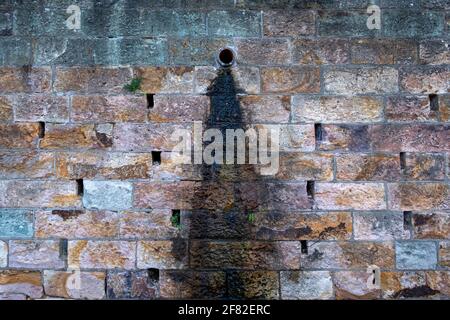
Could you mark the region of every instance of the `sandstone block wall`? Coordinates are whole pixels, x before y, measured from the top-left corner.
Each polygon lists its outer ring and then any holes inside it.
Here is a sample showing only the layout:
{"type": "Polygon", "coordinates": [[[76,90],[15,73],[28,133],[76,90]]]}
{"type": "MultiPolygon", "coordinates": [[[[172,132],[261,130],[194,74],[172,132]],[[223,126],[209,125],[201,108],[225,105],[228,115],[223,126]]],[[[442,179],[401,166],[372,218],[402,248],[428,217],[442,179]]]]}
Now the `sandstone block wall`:
{"type": "Polygon", "coordinates": [[[344,1],[262,0],[115,0],[3,0],[0,4],[0,299],[70,298],[75,299],[242,298],[283,299],[364,299],[450,298],[449,96],[450,70],[449,36],[450,4],[448,0],[348,0],[344,1]],[[275,176],[262,176],[257,165],[233,166],[177,165],[170,154],[175,143],[168,138],[175,129],[193,130],[193,121],[203,121],[209,128],[280,125],[280,169],[275,176]],[[220,71],[215,59],[219,50],[227,45],[235,50],[238,60],[229,72],[220,71]],[[381,7],[381,29],[368,29],[366,9],[370,3],[381,7]],[[69,30],[66,24],[70,4],[81,8],[81,30],[69,30]],[[140,91],[132,93],[123,88],[137,78],[142,79],[140,91]],[[220,111],[224,104],[236,109],[232,115],[220,111]],[[371,266],[379,276],[371,287],[371,266]]]}

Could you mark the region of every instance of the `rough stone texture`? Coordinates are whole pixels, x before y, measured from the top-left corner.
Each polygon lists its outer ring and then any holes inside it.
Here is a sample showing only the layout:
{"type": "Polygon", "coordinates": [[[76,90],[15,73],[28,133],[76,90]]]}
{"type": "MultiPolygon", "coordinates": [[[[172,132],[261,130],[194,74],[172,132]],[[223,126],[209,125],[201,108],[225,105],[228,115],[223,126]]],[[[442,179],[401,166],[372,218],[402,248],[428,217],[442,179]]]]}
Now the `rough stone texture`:
{"type": "Polygon", "coordinates": [[[40,126],[36,123],[22,123],[20,124],[0,124],[0,148],[7,148],[11,149],[18,148],[36,148],[38,142],[40,126]]]}
{"type": "Polygon", "coordinates": [[[181,234],[181,230],[175,226],[172,225],[171,218],[172,214],[171,210],[161,210],[155,209],[150,212],[128,211],[122,212],[120,216],[120,228],[119,232],[121,238],[133,238],[140,239],[138,238],[159,239],[168,239],[175,238],[181,234]]]}
{"type": "Polygon", "coordinates": [[[187,243],[183,240],[177,240],[171,241],[139,241],[137,249],[138,255],[137,265],[139,269],[146,269],[150,268],[161,269],[183,269],[187,264],[187,249],[188,251],[187,243]]]}
{"type": "Polygon", "coordinates": [[[132,205],[132,186],[130,182],[112,181],[83,181],[84,188],[83,203],[84,207],[92,209],[120,210],[129,209],[132,205]]]}
{"type": "Polygon", "coordinates": [[[366,269],[368,266],[375,265],[381,268],[389,269],[394,267],[395,263],[394,245],[393,242],[375,242],[359,241],[354,243],[342,241],[343,242],[315,242],[308,246],[308,253],[301,256],[301,267],[305,269],[366,269]]]}
{"type": "Polygon", "coordinates": [[[404,223],[404,218],[402,213],[394,212],[356,212],[353,214],[354,228],[354,236],[355,240],[384,240],[405,239],[409,239],[409,234],[404,223]]]}
{"type": "Polygon", "coordinates": [[[45,137],[40,142],[40,147],[44,149],[76,149],[74,148],[83,149],[106,149],[111,147],[113,143],[112,140],[112,134],[113,124],[50,124],[45,127],[45,137]]]}
{"type": "Polygon", "coordinates": [[[426,213],[414,212],[412,215],[413,237],[419,239],[450,239],[450,212],[440,211],[435,211],[426,213]]]}
{"type": "Polygon", "coordinates": [[[414,41],[404,40],[395,40],[363,39],[352,41],[351,51],[352,57],[352,63],[357,64],[409,64],[417,62],[417,47],[414,41]]]}
{"type": "Polygon", "coordinates": [[[447,67],[438,66],[434,67],[405,67],[401,69],[399,74],[400,80],[400,86],[403,92],[417,94],[440,94],[448,92],[448,80],[450,77],[450,69],[447,67]]]}
{"type": "Polygon", "coordinates": [[[9,295],[15,299],[21,296],[29,297],[34,299],[41,298],[43,294],[43,289],[41,275],[40,271],[32,271],[10,270],[2,270],[0,273],[0,299],[4,295],[8,296],[9,295]]]}
{"type": "Polygon", "coordinates": [[[356,122],[360,123],[365,122],[379,122],[382,118],[383,104],[381,99],[369,97],[355,97],[351,98],[341,97],[311,97],[295,96],[293,100],[293,121],[312,123],[334,123],[345,122],[347,123],[356,122]]]}
{"type": "Polygon", "coordinates": [[[403,174],[407,179],[414,180],[445,180],[445,157],[441,154],[429,153],[425,154],[407,153],[405,155],[403,174]]]}
{"type": "Polygon", "coordinates": [[[141,78],[142,82],[140,88],[141,92],[154,94],[157,93],[192,93],[194,80],[194,68],[190,67],[173,67],[169,68],[163,67],[145,67],[141,68],[138,68],[133,71],[136,78],[141,78]]]}
{"type": "Polygon", "coordinates": [[[3,179],[20,179],[33,178],[37,179],[42,178],[51,178],[54,174],[54,155],[47,152],[25,151],[16,151],[10,152],[0,152],[0,177],[3,179]]]}
{"type": "Polygon", "coordinates": [[[60,238],[64,239],[83,238],[108,238],[117,237],[119,233],[119,220],[121,216],[117,213],[109,211],[95,211],[73,210],[52,210],[50,211],[40,211],[35,213],[35,236],[39,238],[60,238]]]}
{"type": "Polygon", "coordinates": [[[420,241],[415,241],[413,242],[396,242],[396,264],[398,269],[434,269],[437,263],[437,250],[435,242],[420,241]]]}
{"type": "Polygon", "coordinates": [[[350,62],[350,56],[349,43],[347,40],[339,39],[300,39],[293,41],[293,63],[303,65],[317,65],[340,64],[344,64],[350,62]]]}
{"type": "Polygon", "coordinates": [[[315,193],[316,204],[319,209],[332,209],[330,208],[341,210],[349,209],[362,210],[375,210],[386,209],[386,205],[383,185],[378,183],[362,183],[358,184],[354,183],[317,183],[315,193]]]}
{"type": "Polygon", "coordinates": [[[33,68],[29,66],[24,66],[21,68],[0,68],[0,94],[11,93],[46,93],[50,91],[51,85],[51,69],[46,67],[44,68],[33,68]]]}
{"type": "Polygon", "coordinates": [[[33,214],[31,211],[19,209],[0,209],[0,237],[4,238],[8,237],[17,238],[29,238],[33,236],[33,214]]]}
{"type": "Polygon", "coordinates": [[[264,36],[278,36],[282,37],[287,36],[291,36],[295,37],[313,35],[315,32],[315,13],[312,11],[300,11],[274,10],[269,11],[265,11],[263,15],[263,30],[264,36]]]}
{"type": "Polygon", "coordinates": [[[379,299],[381,292],[380,288],[368,288],[368,280],[371,275],[365,272],[359,272],[345,271],[343,272],[337,272],[333,273],[333,282],[336,299],[340,300],[359,299],[365,300],[374,299],[379,299]]]}
{"type": "Polygon", "coordinates": [[[8,246],[6,242],[2,241],[0,241],[0,268],[3,268],[7,266],[8,248],[8,246]]]}
{"type": "Polygon", "coordinates": [[[66,182],[58,181],[43,181],[3,180],[0,183],[0,192],[3,196],[0,200],[0,207],[77,207],[81,203],[79,195],[77,193],[77,187],[75,182],[70,181],[66,182]]]}
{"type": "Polygon", "coordinates": [[[401,183],[397,184],[388,184],[389,207],[394,210],[423,210],[444,209],[448,209],[450,205],[450,201],[448,189],[450,187],[445,183],[422,183],[418,184],[408,183],[401,183]]]}
{"type": "Polygon", "coordinates": [[[114,271],[108,272],[106,286],[107,284],[107,290],[108,298],[113,299],[152,299],[159,297],[159,272],[154,272],[152,269],[147,271],[114,271]]]}
{"type": "Polygon", "coordinates": [[[33,121],[58,122],[68,122],[69,118],[68,101],[67,97],[42,95],[36,95],[26,96],[22,95],[17,97],[14,108],[14,117],[16,121],[20,121],[29,122],[33,121]]]}
{"type": "Polygon", "coordinates": [[[57,297],[69,299],[87,299],[91,300],[98,299],[103,299],[105,296],[105,272],[86,272],[74,271],[70,272],[60,271],[52,271],[46,270],[43,274],[45,295],[52,297],[57,297]]]}
{"type": "Polygon", "coordinates": [[[9,243],[9,266],[15,268],[24,268],[37,269],[41,268],[58,269],[65,267],[65,262],[61,253],[61,244],[59,241],[45,240],[11,240],[9,243]]]}
{"type": "Polygon", "coordinates": [[[380,154],[376,155],[368,154],[344,154],[336,156],[336,177],[338,180],[353,181],[372,181],[370,180],[379,181],[395,181],[401,178],[400,159],[398,155],[386,155],[380,154]]]}
{"type": "Polygon", "coordinates": [[[450,268],[450,243],[448,242],[441,242],[439,248],[439,265],[444,268],[450,268]]]}
{"type": "Polygon", "coordinates": [[[57,154],[55,163],[56,169],[56,174],[58,178],[67,179],[128,179],[149,178],[151,175],[151,154],[147,153],[105,153],[91,152],[67,153],[63,152],[57,154]]]}
{"type": "Polygon", "coordinates": [[[432,110],[428,97],[404,96],[396,96],[388,98],[386,106],[385,115],[386,119],[391,122],[425,121],[436,121],[438,116],[436,110],[432,110]]]}
{"type": "Polygon", "coordinates": [[[251,39],[237,40],[236,43],[237,52],[239,55],[240,62],[244,64],[255,65],[265,65],[269,64],[274,65],[282,65],[289,64],[290,62],[289,41],[284,39],[273,39],[275,40],[270,39],[255,40],[251,39]]]}
{"type": "Polygon", "coordinates": [[[310,68],[302,67],[304,68],[294,67],[290,68],[270,67],[260,69],[261,71],[262,91],[266,93],[318,93],[320,90],[320,73],[318,68],[310,68]]]}
{"type": "Polygon", "coordinates": [[[330,272],[324,271],[283,271],[280,273],[281,291],[281,295],[283,299],[300,299],[305,300],[309,299],[322,300],[327,300],[333,298],[333,286],[330,272]]]}
{"type": "Polygon", "coordinates": [[[345,68],[339,67],[341,68],[332,68],[326,71],[324,77],[325,92],[332,94],[372,94],[393,93],[398,92],[398,72],[396,69],[389,67],[371,67],[345,68]]]}
{"type": "Polygon", "coordinates": [[[226,276],[224,272],[217,271],[213,272],[187,271],[163,271],[160,276],[161,298],[180,299],[215,299],[224,297],[226,288],[226,276]]]}
{"type": "Polygon", "coordinates": [[[279,295],[278,291],[279,287],[278,273],[271,271],[234,271],[227,274],[227,280],[228,294],[230,298],[251,299],[278,299],[279,295]]]}
{"type": "MultiPolygon", "coordinates": [[[[236,89],[236,91],[245,93],[250,94],[260,94],[260,75],[259,68],[255,67],[247,66],[235,66],[231,71],[236,89]]],[[[209,66],[201,66],[199,67],[195,67],[195,92],[198,94],[203,94],[207,93],[208,89],[213,81],[217,76],[219,69],[209,66]]]]}
{"type": "Polygon", "coordinates": [[[202,121],[206,120],[209,113],[210,106],[209,105],[209,99],[204,96],[185,95],[173,96],[169,96],[157,95],[155,98],[155,102],[154,107],[151,108],[148,117],[151,122],[185,122],[202,121]]]}
{"type": "Polygon", "coordinates": [[[86,268],[91,269],[123,269],[127,270],[131,269],[135,269],[135,262],[136,258],[135,253],[136,243],[123,241],[97,241],[79,240],[77,241],[69,241],[68,246],[68,267],[72,269],[86,268]]]}
{"type": "Polygon", "coordinates": [[[242,109],[243,117],[247,123],[288,123],[290,117],[291,105],[289,96],[267,96],[247,95],[241,97],[239,101],[242,109]]]}

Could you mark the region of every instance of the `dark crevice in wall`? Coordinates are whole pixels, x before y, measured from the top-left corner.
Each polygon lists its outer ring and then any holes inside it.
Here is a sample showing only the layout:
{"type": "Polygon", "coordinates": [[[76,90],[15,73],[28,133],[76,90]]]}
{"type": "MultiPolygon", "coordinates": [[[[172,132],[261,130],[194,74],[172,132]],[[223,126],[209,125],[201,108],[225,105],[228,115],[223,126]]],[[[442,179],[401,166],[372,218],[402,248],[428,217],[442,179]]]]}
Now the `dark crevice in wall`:
{"type": "Polygon", "coordinates": [[[77,195],[82,196],[83,196],[84,192],[84,183],[83,179],[78,179],[76,180],[77,186],[77,195]]]}
{"type": "Polygon", "coordinates": [[[45,126],[45,122],[39,122],[39,134],[38,134],[40,139],[43,139],[45,137],[45,133],[46,129],[45,126]]]}
{"type": "Polygon", "coordinates": [[[315,199],[315,181],[307,181],[307,187],[306,185],[307,193],[308,197],[313,200],[315,199]]]}
{"type": "Polygon", "coordinates": [[[160,165],[161,163],[161,151],[153,151],[151,152],[152,158],[152,164],[155,165],[160,165]]]}
{"type": "Polygon", "coordinates": [[[300,241],[301,247],[301,253],[304,254],[308,254],[308,244],[306,240],[302,240],[300,241]]]}
{"type": "Polygon", "coordinates": [[[436,112],[440,111],[439,110],[439,96],[436,94],[430,94],[429,96],[430,106],[430,110],[436,112]]]}
{"type": "Polygon", "coordinates": [[[403,219],[404,229],[406,230],[410,230],[412,227],[412,212],[410,211],[404,211],[403,214],[403,219]]]}
{"type": "Polygon", "coordinates": [[[399,156],[400,160],[400,167],[402,174],[406,168],[406,153],[404,152],[400,152],[399,156]]]}
{"type": "Polygon", "coordinates": [[[146,94],[147,108],[149,109],[153,109],[154,107],[154,94],[146,94]]]}

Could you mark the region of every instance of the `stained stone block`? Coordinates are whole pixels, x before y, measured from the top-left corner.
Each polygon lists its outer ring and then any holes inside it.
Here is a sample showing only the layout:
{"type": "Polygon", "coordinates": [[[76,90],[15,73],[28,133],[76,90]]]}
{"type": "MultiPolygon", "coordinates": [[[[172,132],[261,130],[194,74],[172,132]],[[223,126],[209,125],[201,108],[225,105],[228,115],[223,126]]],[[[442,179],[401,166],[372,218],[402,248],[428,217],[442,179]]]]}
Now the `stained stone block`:
{"type": "Polygon", "coordinates": [[[437,264],[437,250],[436,243],[428,241],[413,241],[405,242],[407,241],[396,242],[396,264],[398,269],[435,269],[437,264]]]}
{"type": "Polygon", "coordinates": [[[130,182],[110,181],[84,181],[84,188],[83,203],[85,207],[91,209],[122,210],[130,208],[132,205],[132,186],[130,182]]]}

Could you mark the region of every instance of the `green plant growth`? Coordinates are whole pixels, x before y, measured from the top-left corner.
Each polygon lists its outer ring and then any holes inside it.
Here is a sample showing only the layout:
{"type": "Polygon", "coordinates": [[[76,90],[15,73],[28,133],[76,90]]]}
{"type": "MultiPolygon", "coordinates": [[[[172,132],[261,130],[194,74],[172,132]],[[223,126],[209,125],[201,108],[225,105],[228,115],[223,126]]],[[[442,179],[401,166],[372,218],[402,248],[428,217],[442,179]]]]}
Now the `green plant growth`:
{"type": "Polygon", "coordinates": [[[247,216],[248,222],[250,223],[254,223],[256,219],[256,217],[255,213],[249,212],[247,216]]]}
{"type": "Polygon", "coordinates": [[[123,88],[128,91],[132,93],[134,93],[140,90],[141,85],[142,81],[142,78],[133,78],[129,84],[126,84],[123,88]]]}
{"type": "Polygon", "coordinates": [[[181,217],[180,210],[173,210],[171,218],[171,222],[172,226],[177,228],[180,229],[181,229],[181,217]]]}

